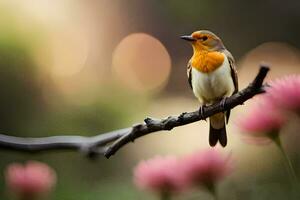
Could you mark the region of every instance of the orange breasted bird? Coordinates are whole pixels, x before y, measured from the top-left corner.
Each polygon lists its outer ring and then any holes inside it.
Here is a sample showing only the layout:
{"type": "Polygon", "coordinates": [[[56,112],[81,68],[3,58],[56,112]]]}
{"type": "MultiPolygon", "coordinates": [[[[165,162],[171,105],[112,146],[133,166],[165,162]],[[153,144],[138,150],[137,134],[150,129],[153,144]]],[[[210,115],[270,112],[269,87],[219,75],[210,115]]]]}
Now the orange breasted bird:
{"type": "MultiPolygon", "coordinates": [[[[225,106],[226,98],[238,92],[238,84],[237,73],[234,59],[230,52],[225,47],[220,38],[212,32],[205,30],[201,30],[192,33],[191,35],[181,36],[181,38],[191,43],[193,50],[193,54],[187,66],[188,81],[192,89],[194,94],[199,101],[201,105],[198,113],[203,117],[203,107],[221,101],[223,106],[225,106]]],[[[210,127],[209,134],[209,142],[210,146],[215,146],[219,140],[219,142],[224,148],[227,144],[226,123],[228,123],[230,113],[230,109],[225,112],[217,113],[209,118],[210,127]]]]}

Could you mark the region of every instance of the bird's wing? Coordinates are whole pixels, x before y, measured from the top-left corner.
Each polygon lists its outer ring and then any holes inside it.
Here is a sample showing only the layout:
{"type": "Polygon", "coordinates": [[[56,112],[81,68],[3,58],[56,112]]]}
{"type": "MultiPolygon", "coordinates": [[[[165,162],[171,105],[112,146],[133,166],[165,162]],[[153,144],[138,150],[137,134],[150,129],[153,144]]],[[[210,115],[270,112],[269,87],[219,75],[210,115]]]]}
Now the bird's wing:
{"type": "MultiPolygon", "coordinates": [[[[231,71],[231,75],[234,85],[235,89],[233,93],[234,94],[238,92],[238,80],[236,66],[235,61],[232,55],[228,50],[224,50],[223,52],[227,57],[230,65],[231,71]]],[[[230,111],[229,109],[226,113],[226,123],[228,123],[230,115],[230,111]]]]}
{"type": "Polygon", "coordinates": [[[237,71],[235,61],[232,55],[228,50],[224,50],[223,52],[227,57],[230,65],[231,71],[231,75],[234,85],[235,89],[233,93],[234,94],[238,92],[238,82],[237,71]]]}
{"type": "Polygon", "coordinates": [[[192,69],[191,62],[189,61],[187,66],[187,70],[188,82],[191,88],[192,89],[193,89],[192,82],[192,69]]]}

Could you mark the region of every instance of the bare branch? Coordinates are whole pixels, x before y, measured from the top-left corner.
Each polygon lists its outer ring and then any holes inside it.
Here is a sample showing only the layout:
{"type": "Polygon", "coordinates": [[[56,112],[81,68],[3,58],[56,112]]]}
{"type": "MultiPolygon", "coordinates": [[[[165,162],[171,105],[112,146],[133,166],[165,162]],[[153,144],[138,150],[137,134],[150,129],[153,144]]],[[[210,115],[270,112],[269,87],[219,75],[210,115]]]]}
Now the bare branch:
{"type": "Polygon", "coordinates": [[[203,108],[203,114],[202,118],[199,114],[199,111],[196,111],[188,113],[183,113],[178,116],[170,116],[162,120],[158,120],[147,118],[144,120],[145,124],[139,124],[133,127],[131,131],[117,140],[111,145],[107,149],[104,154],[108,158],[129,142],[133,141],[137,138],[148,134],[154,132],[164,130],[170,130],[175,127],[184,125],[198,121],[206,119],[208,117],[220,112],[222,112],[235,107],[235,106],[243,104],[247,100],[251,98],[257,94],[264,92],[262,85],[263,81],[266,76],[269,69],[267,66],[261,66],[260,70],[253,82],[249,84],[249,86],[232,96],[227,99],[225,105],[220,102],[203,108]]]}
{"type": "Polygon", "coordinates": [[[104,146],[109,143],[119,138],[130,131],[132,128],[126,128],[90,137],[78,136],[58,136],[35,138],[30,138],[18,137],[0,134],[0,148],[6,149],[23,151],[32,152],[36,152],[54,150],[67,150],[69,149],[74,150],[78,150],[86,154],[91,155],[99,152],[99,147],[104,146]]]}
{"type": "Polygon", "coordinates": [[[200,116],[198,110],[193,112],[185,112],[177,116],[170,116],[164,119],[160,119],[146,118],[143,123],[137,124],[125,129],[121,129],[98,135],[90,137],[78,136],[59,136],[36,138],[26,138],[3,135],[0,134],[0,148],[23,151],[33,152],[37,152],[51,150],[65,150],[69,149],[73,150],[77,150],[89,156],[101,154],[108,158],[117,152],[122,147],[138,138],[151,133],[163,130],[170,130],[176,127],[202,120],[217,113],[222,112],[242,104],[249,99],[256,95],[264,92],[264,87],[263,82],[269,70],[267,66],[262,65],[258,73],[253,82],[249,84],[246,88],[228,98],[224,105],[220,102],[203,108],[203,116],[200,116]]]}

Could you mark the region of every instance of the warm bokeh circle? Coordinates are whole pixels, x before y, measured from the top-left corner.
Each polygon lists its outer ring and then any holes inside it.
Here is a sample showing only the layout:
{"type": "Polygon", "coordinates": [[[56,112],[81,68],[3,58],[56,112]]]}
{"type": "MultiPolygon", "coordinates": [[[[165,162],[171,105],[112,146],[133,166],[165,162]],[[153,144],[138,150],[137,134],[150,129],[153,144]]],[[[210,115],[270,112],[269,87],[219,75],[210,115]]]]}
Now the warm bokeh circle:
{"type": "Polygon", "coordinates": [[[135,91],[141,91],[146,92],[155,90],[161,88],[168,79],[170,73],[171,67],[171,60],[169,55],[166,49],[162,43],[157,39],[147,34],[143,33],[134,33],[126,37],[119,43],[114,52],[112,62],[113,74],[117,81],[121,84],[135,91]]]}

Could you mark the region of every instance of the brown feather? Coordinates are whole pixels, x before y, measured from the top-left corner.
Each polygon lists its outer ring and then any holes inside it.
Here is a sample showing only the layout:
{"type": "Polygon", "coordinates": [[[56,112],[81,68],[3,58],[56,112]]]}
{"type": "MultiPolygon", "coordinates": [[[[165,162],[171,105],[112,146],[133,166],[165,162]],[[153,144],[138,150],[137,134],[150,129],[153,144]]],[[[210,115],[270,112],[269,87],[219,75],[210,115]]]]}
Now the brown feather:
{"type": "MultiPolygon", "coordinates": [[[[238,82],[237,71],[235,61],[232,55],[228,50],[224,49],[223,52],[227,57],[230,65],[231,71],[231,75],[234,85],[235,89],[233,93],[234,94],[238,92],[238,82]]],[[[230,111],[232,110],[228,110],[226,113],[226,123],[228,123],[230,115],[230,111]]]]}
{"type": "Polygon", "coordinates": [[[191,75],[192,71],[192,66],[190,61],[189,61],[187,66],[187,70],[188,82],[192,90],[193,90],[192,81],[192,73],[191,75]]]}

